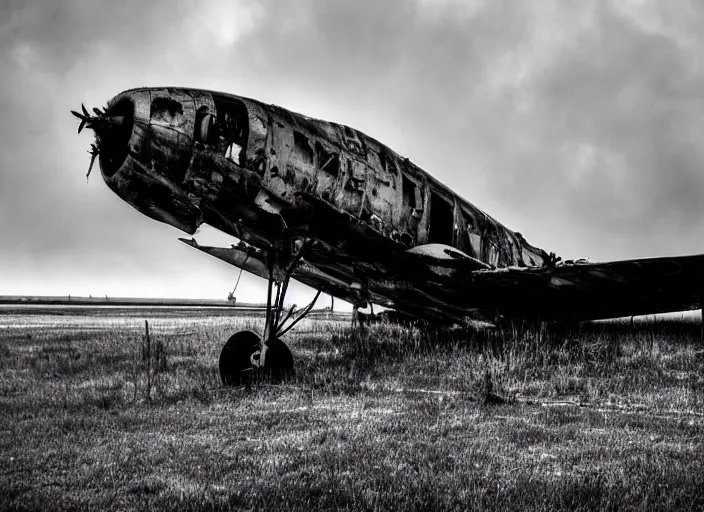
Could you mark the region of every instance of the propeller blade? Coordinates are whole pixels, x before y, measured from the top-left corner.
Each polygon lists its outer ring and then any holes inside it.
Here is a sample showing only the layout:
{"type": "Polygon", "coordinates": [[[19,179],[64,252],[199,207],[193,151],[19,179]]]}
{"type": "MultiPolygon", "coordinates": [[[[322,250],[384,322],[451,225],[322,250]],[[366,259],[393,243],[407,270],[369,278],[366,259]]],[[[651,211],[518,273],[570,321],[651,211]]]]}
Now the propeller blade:
{"type": "Polygon", "coordinates": [[[91,173],[93,165],[94,165],[95,158],[97,157],[97,153],[93,153],[91,159],[91,160],[88,171],[86,175],[87,182],[88,184],[89,177],[91,173]]]}
{"type": "Polygon", "coordinates": [[[89,117],[89,113],[83,103],[81,106],[83,112],[86,117],[89,117]]]}
{"type": "Polygon", "coordinates": [[[87,122],[85,119],[83,119],[80,124],[78,128],[78,133],[80,134],[87,122]]]}
{"type": "Polygon", "coordinates": [[[96,115],[101,116],[103,115],[99,108],[93,108],[93,111],[96,115]]]}

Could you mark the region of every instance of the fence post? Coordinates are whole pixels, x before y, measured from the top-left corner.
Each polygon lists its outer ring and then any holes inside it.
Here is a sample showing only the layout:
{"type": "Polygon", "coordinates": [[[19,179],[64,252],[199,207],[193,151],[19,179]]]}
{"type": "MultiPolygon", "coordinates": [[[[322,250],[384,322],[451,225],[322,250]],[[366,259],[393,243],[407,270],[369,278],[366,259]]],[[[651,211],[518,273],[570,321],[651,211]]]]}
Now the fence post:
{"type": "Polygon", "coordinates": [[[146,397],[149,402],[151,398],[151,346],[148,321],[145,319],[146,341],[146,366],[147,376],[146,397]]]}

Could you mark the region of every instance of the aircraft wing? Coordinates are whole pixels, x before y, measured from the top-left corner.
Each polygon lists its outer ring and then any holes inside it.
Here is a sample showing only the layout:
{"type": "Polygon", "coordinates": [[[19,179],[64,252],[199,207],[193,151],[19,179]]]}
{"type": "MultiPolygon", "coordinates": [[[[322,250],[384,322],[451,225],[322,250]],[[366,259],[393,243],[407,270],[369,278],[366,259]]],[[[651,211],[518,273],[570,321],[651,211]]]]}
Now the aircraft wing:
{"type": "MultiPolygon", "coordinates": [[[[199,245],[195,239],[178,238],[185,244],[267,280],[271,277],[262,252],[250,246],[232,246],[228,248],[199,245]]],[[[347,283],[328,274],[307,262],[302,258],[293,273],[293,278],[313,288],[350,302],[360,302],[359,291],[347,283]]],[[[284,276],[274,276],[280,278],[284,276]]]]}
{"type": "Polygon", "coordinates": [[[456,281],[464,299],[482,310],[493,310],[510,317],[518,316],[546,320],[585,320],[698,309],[704,289],[704,255],[642,259],[599,263],[576,263],[545,267],[509,268],[489,270],[478,270],[456,281]]]}
{"type": "MultiPolygon", "coordinates": [[[[352,263],[350,269],[355,279],[333,274],[326,268],[329,257],[317,250],[311,254],[313,261],[302,260],[292,275],[295,280],[350,302],[363,302],[367,300],[422,318],[444,321],[462,321],[468,318],[493,321],[497,314],[505,317],[547,321],[575,321],[698,309],[704,293],[704,255],[642,259],[599,263],[569,263],[540,267],[513,267],[492,269],[450,247],[432,244],[394,255],[395,266],[352,263]],[[352,284],[355,280],[367,283],[367,291],[363,294],[352,284]]],[[[193,240],[181,239],[184,243],[261,277],[268,278],[268,270],[259,251],[238,247],[222,248],[202,246],[193,240]]]]}

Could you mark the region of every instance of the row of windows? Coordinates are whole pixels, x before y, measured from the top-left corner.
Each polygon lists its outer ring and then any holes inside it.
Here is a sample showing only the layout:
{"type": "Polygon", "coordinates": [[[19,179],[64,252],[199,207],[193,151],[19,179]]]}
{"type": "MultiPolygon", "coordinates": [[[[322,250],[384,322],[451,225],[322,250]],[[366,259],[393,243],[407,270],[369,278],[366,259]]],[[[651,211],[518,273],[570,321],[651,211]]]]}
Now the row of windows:
{"type": "MultiPolygon", "coordinates": [[[[467,240],[454,240],[455,223],[454,218],[454,204],[432,190],[430,196],[430,217],[428,221],[428,242],[449,245],[458,244],[463,249],[482,259],[498,259],[500,250],[491,240],[497,236],[501,238],[498,233],[493,233],[494,225],[490,222],[484,223],[463,209],[462,213],[467,230],[467,240]],[[476,241],[471,237],[470,233],[475,233],[476,241]],[[479,252],[488,252],[483,255],[479,252]]],[[[247,110],[243,104],[235,100],[216,100],[217,117],[201,108],[196,118],[195,135],[196,140],[205,144],[216,145],[225,152],[225,156],[239,162],[243,159],[247,139],[248,125],[247,110]]],[[[406,228],[412,232],[416,230],[424,209],[423,187],[399,170],[394,158],[385,151],[380,151],[378,155],[382,170],[387,173],[401,176],[402,203],[406,219],[406,228]]],[[[317,141],[312,146],[309,138],[295,129],[293,135],[294,146],[298,157],[312,165],[316,163],[320,170],[334,177],[339,177],[341,168],[340,154],[317,141]]],[[[358,140],[346,126],[346,133],[348,140],[358,140]]],[[[505,255],[500,258],[505,259],[509,255],[505,255]]]]}

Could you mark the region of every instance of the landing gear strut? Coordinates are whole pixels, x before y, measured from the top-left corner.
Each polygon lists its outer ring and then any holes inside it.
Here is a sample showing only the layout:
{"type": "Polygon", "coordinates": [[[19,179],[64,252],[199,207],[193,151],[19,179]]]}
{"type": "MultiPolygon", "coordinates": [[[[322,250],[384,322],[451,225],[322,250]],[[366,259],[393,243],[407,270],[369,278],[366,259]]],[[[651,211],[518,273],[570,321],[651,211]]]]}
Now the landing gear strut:
{"type": "Polygon", "coordinates": [[[289,331],[310,312],[321,293],[320,289],[313,300],[303,310],[297,310],[295,305],[291,306],[284,316],[283,305],[289,282],[295,268],[310,245],[307,240],[288,259],[285,269],[279,260],[281,254],[272,249],[268,251],[266,261],[269,272],[266,317],[263,337],[250,330],[239,331],[230,337],[222,349],[219,360],[219,368],[222,384],[226,386],[248,385],[264,376],[274,381],[279,381],[293,374],[293,357],[289,347],[279,339],[289,331]]]}

